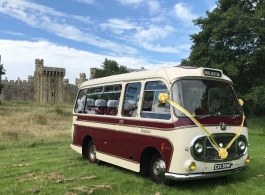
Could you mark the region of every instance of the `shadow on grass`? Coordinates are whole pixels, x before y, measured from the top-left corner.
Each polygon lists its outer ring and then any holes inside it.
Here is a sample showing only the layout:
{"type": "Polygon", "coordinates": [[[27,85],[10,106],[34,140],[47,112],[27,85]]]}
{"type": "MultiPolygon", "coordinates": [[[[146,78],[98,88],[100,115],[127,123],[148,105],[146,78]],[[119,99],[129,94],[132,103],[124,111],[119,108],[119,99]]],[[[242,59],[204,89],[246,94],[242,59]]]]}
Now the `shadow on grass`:
{"type": "MultiPolygon", "coordinates": [[[[246,172],[240,173],[233,175],[219,177],[215,178],[207,179],[194,180],[178,181],[172,181],[169,186],[165,186],[165,187],[169,187],[171,189],[176,189],[182,191],[194,191],[192,190],[200,191],[200,190],[204,191],[208,189],[210,190],[211,189],[229,185],[235,185],[237,184],[246,182],[249,178],[247,171],[246,172]]],[[[124,174],[124,178],[128,178],[127,176],[133,175],[134,176],[141,178],[141,179],[146,187],[156,185],[164,185],[162,184],[156,184],[152,181],[150,177],[148,176],[143,177],[138,175],[138,173],[134,172],[118,166],[101,161],[97,164],[93,164],[93,166],[103,166],[99,169],[111,169],[111,171],[120,172],[124,174]]],[[[74,159],[77,160],[77,161],[90,164],[88,160],[84,158],[81,157],[81,158],[74,159]]]]}

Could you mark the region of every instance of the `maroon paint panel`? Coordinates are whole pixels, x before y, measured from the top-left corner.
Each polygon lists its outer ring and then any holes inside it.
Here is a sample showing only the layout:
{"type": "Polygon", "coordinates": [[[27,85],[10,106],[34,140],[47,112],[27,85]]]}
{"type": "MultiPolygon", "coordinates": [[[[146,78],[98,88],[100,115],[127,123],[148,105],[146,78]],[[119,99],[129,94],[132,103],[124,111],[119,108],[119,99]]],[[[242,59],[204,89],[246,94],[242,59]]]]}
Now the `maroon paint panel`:
{"type": "Polygon", "coordinates": [[[82,146],[82,142],[87,135],[91,136],[95,142],[96,147],[98,151],[120,158],[129,160],[134,161],[139,163],[141,156],[142,152],[148,147],[153,147],[157,149],[157,150],[161,152],[161,147],[164,143],[164,153],[162,153],[167,168],[169,167],[173,151],[173,147],[169,140],[162,138],[153,136],[141,135],[137,134],[137,136],[133,131],[132,133],[112,130],[108,130],[99,128],[89,127],[80,126],[76,125],[75,135],[73,141],[74,145],[82,146]]]}
{"type": "MultiPolygon", "coordinates": [[[[175,122],[170,124],[156,121],[157,122],[149,121],[139,121],[134,118],[130,119],[126,118],[119,119],[116,117],[97,117],[82,115],[78,115],[77,120],[91,122],[105,123],[106,124],[117,125],[117,129],[113,130],[101,128],[91,127],[87,127],[76,125],[76,131],[74,135],[73,144],[76,145],[81,146],[84,139],[87,135],[91,136],[95,142],[98,151],[120,158],[129,160],[134,161],[140,163],[141,154],[144,150],[149,147],[153,147],[160,151],[163,143],[166,152],[162,153],[167,168],[169,168],[170,163],[174,149],[172,143],[167,139],[155,136],[147,135],[136,134],[136,128],[145,128],[149,129],[156,128],[162,130],[171,130],[186,126],[196,126],[191,119],[187,118],[181,118],[175,122]],[[119,131],[124,129],[125,130],[129,125],[133,132],[119,131]],[[135,129],[134,131],[133,126],[135,129]]],[[[242,119],[220,118],[210,117],[199,119],[198,120],[201,124],[207,126],[218,125],[223,122],[230,126],[240,126],[242,119]]],[[[247,126],[246,121],[245,121],[243,126],[247,126]]]]}
{"type": "MultiPolygon", "coordinates": [[[[158,137],[149,135],[142,135],[138,134],[136,138],[137,140],[136,145],[137,151],[142,151],[148,147],[152,147],[157,149],[159,151],[163,158],[164,159],[167,170],[167,172],[170,166],[171,160],[173,153],[174,148],[172,143],[167,139],[162,137],[158,137]],[[162,150],[162,145],[163,143],[164,151],[162,151],[162,150]]],[[[137,162],[140,162],[140,155],[137,155],[137,162]]]]}

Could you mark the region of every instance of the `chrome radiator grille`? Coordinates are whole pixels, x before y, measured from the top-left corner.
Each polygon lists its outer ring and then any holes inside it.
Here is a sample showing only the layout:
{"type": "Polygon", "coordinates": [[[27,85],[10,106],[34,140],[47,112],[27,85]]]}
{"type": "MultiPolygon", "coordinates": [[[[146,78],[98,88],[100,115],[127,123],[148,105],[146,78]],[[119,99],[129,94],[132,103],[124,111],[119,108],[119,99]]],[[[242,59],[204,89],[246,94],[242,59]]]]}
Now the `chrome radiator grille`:
{"type": "MultiPolygon", "coordinates": [[[[199,161],[215,161],[222,160],[219,156],[217,151],[210,142],[209,140],[210,138],[206,136],[201,136],[194,140],[193,140],[192,144],[190,148],[191,153],[194,158],[195,159],[199,161]]],[[[240,135],[233,143],[227,151],[228,153],[226,160],[230,160],[239,158],[246,153],[247,149],[247,140],[245,136],[244,135],[240,135]],[[241,143],[245,144],[245,148],[240,148],[241,143]]],[[[224,148],[228,145],[230,141],[234,138],[235,134],[214,134],[212,135],[214,139],[219,146],[219,147],[224,148]]]]}

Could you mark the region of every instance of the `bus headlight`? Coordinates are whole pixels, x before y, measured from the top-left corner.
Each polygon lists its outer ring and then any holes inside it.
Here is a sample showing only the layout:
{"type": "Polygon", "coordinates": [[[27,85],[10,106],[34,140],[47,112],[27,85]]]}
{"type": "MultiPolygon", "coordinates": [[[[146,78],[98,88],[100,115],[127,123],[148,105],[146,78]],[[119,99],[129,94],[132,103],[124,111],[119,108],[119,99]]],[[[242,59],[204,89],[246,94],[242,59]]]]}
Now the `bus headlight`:
{"type": "Polygon", "coordinates": [[[194,147],[194,151],[198,154],[201,154],[203,151],[203,145],[200,143],[195,143],[194,147]]]}
{"type": "Polygon", "coordinates": [[[246,148],[246,143],[243,141],[241,139],[238,143],[238,148],[240,151],[244,151],[246,148]]]}

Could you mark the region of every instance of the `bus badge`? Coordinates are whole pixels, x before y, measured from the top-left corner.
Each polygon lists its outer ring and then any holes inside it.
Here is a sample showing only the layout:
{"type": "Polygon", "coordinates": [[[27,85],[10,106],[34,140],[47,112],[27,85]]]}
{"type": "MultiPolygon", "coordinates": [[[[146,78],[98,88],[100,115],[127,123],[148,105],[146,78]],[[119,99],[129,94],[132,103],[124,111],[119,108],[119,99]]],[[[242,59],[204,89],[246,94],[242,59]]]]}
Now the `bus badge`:
{"type": "Polygon", "coordinates": [[[223,130],[223,131],[227,129],[227,124],[225,122],[221,122],[220,125],[221,130],[223,130]]]}

